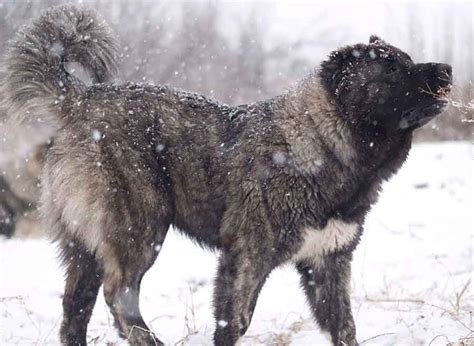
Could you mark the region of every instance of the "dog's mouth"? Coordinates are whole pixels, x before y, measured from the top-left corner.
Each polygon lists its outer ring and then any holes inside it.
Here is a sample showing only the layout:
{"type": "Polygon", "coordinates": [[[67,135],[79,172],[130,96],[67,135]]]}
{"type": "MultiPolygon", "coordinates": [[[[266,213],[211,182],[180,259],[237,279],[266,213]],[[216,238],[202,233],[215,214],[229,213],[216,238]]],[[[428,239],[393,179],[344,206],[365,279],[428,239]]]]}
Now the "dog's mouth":
{"type": "Polygon", "coordinates": [[[426,124],[442,112],[446,107],[448,103],[446,100],[442,100],[438,99],[431,102],[429,104],[411,108],[403,112],[401,120],[399,124],[399,128],[404,130],[411,128],[424,126],[426,124]]]}

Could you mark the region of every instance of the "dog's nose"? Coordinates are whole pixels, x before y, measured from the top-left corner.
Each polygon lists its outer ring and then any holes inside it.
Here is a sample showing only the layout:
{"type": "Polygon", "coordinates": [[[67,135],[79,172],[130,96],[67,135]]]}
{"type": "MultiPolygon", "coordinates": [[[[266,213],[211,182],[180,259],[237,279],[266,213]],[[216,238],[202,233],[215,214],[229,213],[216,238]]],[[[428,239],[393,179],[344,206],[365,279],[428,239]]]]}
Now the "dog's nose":
{"type": "Polygon", "coordinates": [[[437,64],[437,71],[438,75],[442,78],[447,78],[451,79],[452,75],[452,68],[450,65],[446,64],[437,64]]]}

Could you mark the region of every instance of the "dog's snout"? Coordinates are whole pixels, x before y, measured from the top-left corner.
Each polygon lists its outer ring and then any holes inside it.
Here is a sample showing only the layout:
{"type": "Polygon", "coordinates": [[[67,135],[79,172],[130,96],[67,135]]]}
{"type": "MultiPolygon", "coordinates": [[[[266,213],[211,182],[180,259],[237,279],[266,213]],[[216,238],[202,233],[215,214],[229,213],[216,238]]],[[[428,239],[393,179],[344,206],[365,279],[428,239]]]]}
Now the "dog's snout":
{"type": "Polygon", "coordinates": [[[435,90],[442,86],[442,88],[449,87],[452,83],[452,68],[449,64],[439,63],[421,63],[415,65],[414,70],[419,79],[419,81],[423,84],[429,85],[431,89],[435,90]]]}
{"type": "Polygon", "coordinates": [[[437,74],[442,78],[451,80],[452,74],[452,67],[448,64],[437,64],[436,71],[437,69],[437,74]]]}

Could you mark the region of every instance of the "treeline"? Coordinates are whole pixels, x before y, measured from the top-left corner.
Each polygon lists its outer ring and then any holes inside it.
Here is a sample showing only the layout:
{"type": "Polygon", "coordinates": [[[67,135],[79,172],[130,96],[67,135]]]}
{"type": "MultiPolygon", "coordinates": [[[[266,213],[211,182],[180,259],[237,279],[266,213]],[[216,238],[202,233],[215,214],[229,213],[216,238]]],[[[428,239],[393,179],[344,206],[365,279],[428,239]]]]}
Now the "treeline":
{"type": "MultiPolygon", "coordinates": [[[[251,102],[278,94],[312,69],[315,63],[343,42],[350,43],[350,27],[342,27],[340,23],[331,23],[324,15],[323,6],[310,36],[296,39],[269,37],[269,21],[265,14],[269,2],[244,2],[239,9],[235,4],[236,14],[229,13],[229,2],[207,1],[181,1],[118,0],[89,2],[85,4],[93,7],[107,20],[119,37],[123,53],[120,79],[124,80],[145,81],[171,85],[198,92],[230,104],[251,102]]],[[[473,130],[465,119],[472,119],[472,109],[466,107],[473,100],[472,73],[472,30],[466,30],[465,37],[453,39],[453,25],[441,15],[439,33],[433,33],[442,36],[436,46],[438,59],[455,65],[454,73],[463,75],[454,89],[453,96],[459,107],[451,107],[446,115],[437,120],[417,135],[421,140],[469,139],[473,130]],[[463,44],[466,50],[456,51],[463,44]]],[[[54,0],[15,2],[6,1],[0,4],[0,50],[19,28],[46,8],[63,2],[54,0]]],[[[429,41],[428,28],[422,28],[418,16],[422,9],[406,7],[406,13],[399,13],[399,20],[408,23],[396,35],[404,35],[407,49],[414,57],[423,60],[429,41]]],[[[469,14],[457,20],[468,22],[469,14]]]]}

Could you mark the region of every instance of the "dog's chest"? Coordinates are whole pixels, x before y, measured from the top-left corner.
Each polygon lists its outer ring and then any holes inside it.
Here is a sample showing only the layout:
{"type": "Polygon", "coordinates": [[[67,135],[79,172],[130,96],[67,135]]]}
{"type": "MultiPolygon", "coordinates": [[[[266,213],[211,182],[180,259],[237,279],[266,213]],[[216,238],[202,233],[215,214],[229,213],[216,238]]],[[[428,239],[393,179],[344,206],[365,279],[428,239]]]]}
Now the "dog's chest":
{"type": "Polygon", "coordinates": [[[348,223],[338,220],[330,219],[325,228],[319,229],[305,228],[303,231],[303,239],[295,255],[293,255],[292,260],[296,262],[305,260],[314,262],[314,264],[318,264],[320,262],[324,255],[334,252],[348,246],[357,239],[359,232],[359,227],[357,223],[348,223]]]}

